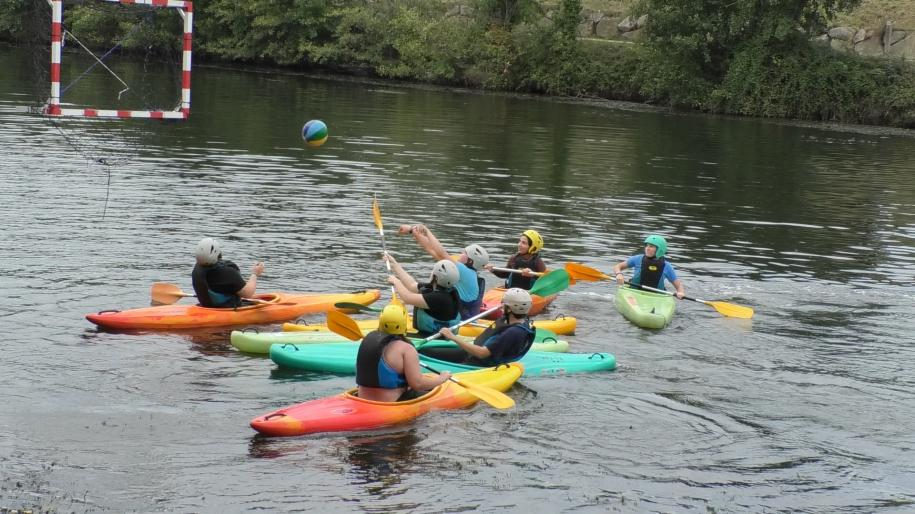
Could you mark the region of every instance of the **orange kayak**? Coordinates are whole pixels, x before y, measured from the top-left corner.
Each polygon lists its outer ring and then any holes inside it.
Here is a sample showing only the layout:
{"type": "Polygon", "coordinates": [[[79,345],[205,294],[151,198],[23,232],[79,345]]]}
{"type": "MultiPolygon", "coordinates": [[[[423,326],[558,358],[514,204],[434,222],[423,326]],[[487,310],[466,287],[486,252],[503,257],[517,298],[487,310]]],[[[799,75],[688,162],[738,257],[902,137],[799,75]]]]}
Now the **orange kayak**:
{"type": "MultiPolygon", "coordinates": [[[[250,424],[256,431],[269,436],[295,436],[323,432],[365,431],[405,422],[432,410],[461,408],[475,403],[478,399],[463,387],[451,382],[446,382],[418,398],[403,402],[381,402],[362,399],[354,395],[355,389],[334,396],[309,401],[281,409],[253,419],[250,424]]],[[[510,365],[454,374],[461,381],[502,391],[508,390],[525,370],[519,362],[510,365]]]]}
{"type": "Polygon", "coordinates": [[[156,306],[118,311],[103,311],[85,316],[89,321],[101,327],[117,329],[173,330],[248,324],[261,324],[288,321],[303,315],[336,310],[334,304],[340,302],[350,302],[366,305],[373,303],[380,297],[380,290],[375,289],[351,293],[309,294],[268,293],[255,296],[263,302],[237,308],[208,308],[193,304],[180,304],[156,306]]]}
{"type": "MultiPolygon", "coordinates": [[[[483,299],[483,304],[480,310],[485,311],[500,304],[503,296],[506,290],[505,288],[497,287],[485,292],[483,299]]],[[[556,297],[555,295],[545,297],[537,295],[531,295],[533,302],[529,315],[532,316],[536,315],[543,311],[556,297]]],[[[496,319],[503,313],[497,311],[487,318],[489,319],[496,319]]]]}

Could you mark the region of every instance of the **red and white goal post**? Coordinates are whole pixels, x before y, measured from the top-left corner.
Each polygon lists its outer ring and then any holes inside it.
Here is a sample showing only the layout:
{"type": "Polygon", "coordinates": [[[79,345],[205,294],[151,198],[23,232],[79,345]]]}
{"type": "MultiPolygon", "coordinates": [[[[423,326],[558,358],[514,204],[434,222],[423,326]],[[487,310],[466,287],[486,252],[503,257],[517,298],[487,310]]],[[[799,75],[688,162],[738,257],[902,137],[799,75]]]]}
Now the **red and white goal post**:
{"type": "Polygon", "coordinates": [[[176,9],[183,20],[183,36],[180,104],[173,110],[130,110],[83,108],[61,108],[61,91],[60,84],[63,28],[62,28],[64,0],[47,0],[52,9],[51,30],[51,67],[50,71],[51,93],[43,112],[46,116],[59,117],[113,118],[123,119],[128,118],[167,119],[173,120],[187,119],[190,113],[190,97],[193,15],[193,2],[181,0],[97,0],[101,1],[129,5],[137,4],[146,6],[176,9]]]}

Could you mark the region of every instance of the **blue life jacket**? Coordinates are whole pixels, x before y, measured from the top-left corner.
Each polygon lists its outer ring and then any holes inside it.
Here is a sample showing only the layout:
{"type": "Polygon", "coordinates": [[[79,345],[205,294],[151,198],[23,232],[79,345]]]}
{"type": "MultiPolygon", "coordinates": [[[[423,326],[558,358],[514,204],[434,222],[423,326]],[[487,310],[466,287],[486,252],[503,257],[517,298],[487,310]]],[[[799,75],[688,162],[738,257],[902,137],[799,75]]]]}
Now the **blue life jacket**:
{"type": "Polygon", "coordinates": [[[460,302],[459,314],[462,321],[470,318],[479,314],[483,303],[483,299],[485,291],[485,279],[477,275],[478,290],[479,290],[477,297],[473,300],[466,302],[462,300],[460,302]]]}
{"type": "Polygon", "coordinates": [[[476,359],[481,365],[490,366],[516,361],[523,357],[530,349],[534,343],[536,330],[532,325],[530,318],[525,318],[522,322],[514,324],[508,324],[506,318],[502,317],[485,330],[475,339],[474,344],[478,346],[486,346],[509,331],[522,331],[524,335],[523,339],[513,347],[506,349],[499,359],[488,358],[486,359],[476,359]]]}
{"type": "Polygon", "coordinates": [[[397,372],[386,363],[383,357],[386,347],[392,342],[398,340],[406,340],[403,336],[387,334],[377,330],[371,332],[364,337],[359,347],[356,365],[356,383],[361,386],[389,389],[397,389],[408,386],[404,375],[397,372]]]}

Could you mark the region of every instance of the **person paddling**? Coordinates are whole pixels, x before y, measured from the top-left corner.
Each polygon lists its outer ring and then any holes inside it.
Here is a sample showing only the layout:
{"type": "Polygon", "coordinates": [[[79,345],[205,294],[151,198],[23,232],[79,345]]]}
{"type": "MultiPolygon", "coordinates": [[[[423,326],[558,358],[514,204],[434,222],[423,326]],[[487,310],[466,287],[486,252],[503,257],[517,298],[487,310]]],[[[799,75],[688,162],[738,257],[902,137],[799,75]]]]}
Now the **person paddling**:
{"type": "Polygon", "coordinates": [[[443,338],[453,341],[459,346],[459,352],[438,352],[430,349],[429,355],[446,360],[487,367],[518,361],[530,350],[535,338],[535,330],[528,315],[532,305],[532,299],[528,291],[518,288],[511,288],[503,295],[503,316],[485,330],[471,343],[457,336],[448,328],[441,329],[440,333],[443,338]]]}
{"type": "Polygon", "coordinates": [[[645,286],[657,289],[665,289],[663,282],[666,280],[676,288],[676,296],[681,299],[686,295],[685,290],[681,280],[677,276],[674,266],[664,258],[667,252],[667,241],[660,235],[653,234],[646,237],[644,241],[645,245],[644,253],[632,256],[614,266],[613,272],[619,285],[623,285],[625,281],[622,271],[629,268],[634,268],[633,277],[629,282],[634,286],[645,286]]]}
{"type": "Polygon", "coordinates": [[[435,377],[427,377],[422,374],[417,351],[411,342],[405,338],[408,323],[406,311],[402,305],[389,304],[380,313],[378,329],[367,334],[361,341],[357,355],[356,370],[356,379],[359,397],[367,400],[388,402],[409,400],[415,398],[448,380],[452,374],[446,371],[435,377]]]}
{"type": "Polygon", "coordinates": [[[196,258],[196,263],[192,273],[192,285],[200,305],[204,307],[238,307],[243,305],[243,298],[250,298],[256,293],[257,279],[265,270],[263,262],[257,262],[252,268],[252,273],[247,281],[242,277],[239,267],[231,261],[223,260],[219,245],[213,238],[204,238],[197,245],[195,254],[196,258]]]}
{"type": "Polygon", "coordinates": [[[486,269],[498,277],[506,279],[503,287],[508,288],[517,287],[529,291],[538,277],[532,273],[545,273],[547,268],[541,257],[541,250],[544,244],[543,238],[535,230],[525,230],[518,241],[518,252],[510,257],[505,267],[511,269],[521,270],[521,273],[516,273],[494,270],[491,264],[486,265],[486,269]]]}
{"type": "Polygon", "coordinates": [[[459,272],[455,263],[447,259],[440,260],[433,265],[428,283],[420,284],[404,270],[391,254],[383,254],[395,275],[388,276],[388,282],[393,285],[397,295],[405,304],[414,306],[413,324],[420,337],[426,337],[438,332],[442,328],[457,324],[460,320],[460,301],[455,285],[459,279],[459,272]]]}
{"type": "MultiPolygon", "coordinates": [[[[487,251],[478,244],[470,244],[463,249],[456,260],[457,267],[460,277],[455,286],[459,294],[461,319],[467,319],[479,314],[483,301],[483,297],[485,290],[485,279],[478,274],[489,264],[490,259],[487,251]]],[[[429,255],[438,260],[451,259],[451,257],[428,227],[421,224],[413,225],[404,224],[399,227],[398,233],[402,235],[411,234],[417,242],[429,255]]]]}

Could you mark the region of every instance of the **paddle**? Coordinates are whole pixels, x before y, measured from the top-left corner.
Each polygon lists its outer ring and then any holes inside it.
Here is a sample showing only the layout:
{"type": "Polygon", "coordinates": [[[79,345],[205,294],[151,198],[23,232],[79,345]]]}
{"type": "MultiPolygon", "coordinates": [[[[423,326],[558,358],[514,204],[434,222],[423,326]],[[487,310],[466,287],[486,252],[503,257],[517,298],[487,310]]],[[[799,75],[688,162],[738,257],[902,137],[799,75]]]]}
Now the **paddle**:
{"type": "MultiPolygon", "coordinates": [[[[349,310],[361,313],[378,313],[382,312],[382,309],[376,307],[368,306],[352,302],[336,302],[333,307],[344,310],[349,310]]],[[[472,325],[483,328],[487,328],[491,325],[475,322],[470,324],[472,325]]]]}
{"type": "MultiPolygon", "coordinates": [[[[710,301],[684,296],[683,299],[689,300],[704,304],[712,307],[721,314],[726,316],[747,319],[752,318],[754,312],[752,308],[736,304],[720,301],[710,301]]],[[[577,263],[570,263],[565,267],[569,272],[579,280],[589,281],[610,280],[614,280],[613,278],[593,268],[577,263]]],[[[675,293],[646,286],[634,286],[642,289],[672,296],[676,296],[675,293]]]]}
{"type": "MultiPolygon", "coordinates": [[[[177,285],[167,283],[157,282],[152,285],[151,292],[151,299],[153,304],[162,305],[170,305],[175,303],[183,297],[196,297],[195,295],[183,292],[177,285]]],[[[296,305],[296,302],[273,302],[255,298],[242,298],[242,300],[258,304],[283,305],[296,305]]]]}
{"type": "Polygon", "coordinates": [[[568,288],[570,284],[570,274],[564,269],[557,269],[549,272],[538,278],[529,291],[530,294],[546,297],[554,295],[568,288]]]}
{"type": "MultiPolygon", "coordinates": [[[[374,222],[379,231],[382,243],[383,253],[385,256],[387,253],[383,225],[383,220],[382,222],[380,207],[377,200],[377,196],[373,195],[373,200],[372,209],[374,222]]],[[[391,287],[392,295],[392,303],[401,304],[403,303],[397,298],[395,289],[392,283],[391,287]]],[[[389,275],[391,272],[391,266],[389,261],[385,258],[385,262],[389,275]]]]}
{"type": "MultiPolygon", "coordinates": [[[[493,267],[492,270],[495,271],[512,273],[519,274],[523,273],[522,269],[503,268],[499,267],[493,267]]],[[[535,276],[540,277],[549,273],[550,272],[537,272],[531,271],[530,274],[535,276]]],[[[569,283],[570,285],[575,283],[575,277],[569,272],[569,283]]],[[[574,263],[567,263],[566,266],[567,267],[574,263]]]]}
{"type": "MultiPolygon", "coordinates": [[[[449,380],[463,387],[471,394],[490,405],[499,409],[506,409],[514,406],[514,400],[503,393],[493,389],[470,383],[463,382],[452,376],[449,380]]],[[[334,332],[348,339],[355,341],[363,339],[362,333],[357,323],[344,313],[337,311],[330,311],[327,315],[327,325],[334,332]]],[[[421,366],[441,376],[440,372],[420,362],[421,366]]],[[[453,330],[472,320],[472,318],[452,327],[453,330]]],[[[436,334],[422,341],[426,342],[433,339],[440,334],[436,334]]],[[[481,315],[485,315],[501,307],[501,305],[481,315]]]]}

